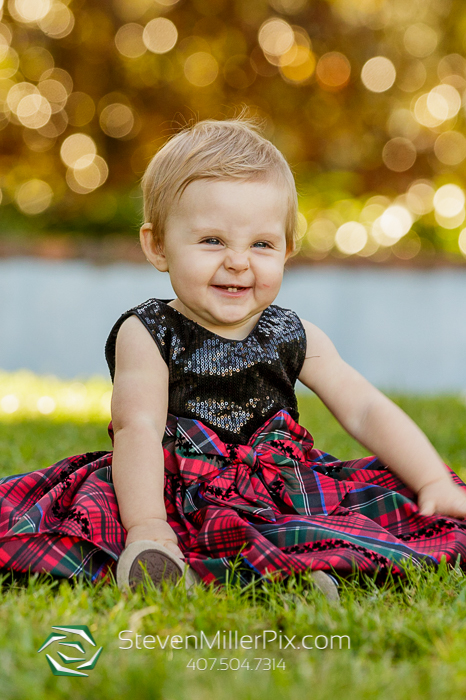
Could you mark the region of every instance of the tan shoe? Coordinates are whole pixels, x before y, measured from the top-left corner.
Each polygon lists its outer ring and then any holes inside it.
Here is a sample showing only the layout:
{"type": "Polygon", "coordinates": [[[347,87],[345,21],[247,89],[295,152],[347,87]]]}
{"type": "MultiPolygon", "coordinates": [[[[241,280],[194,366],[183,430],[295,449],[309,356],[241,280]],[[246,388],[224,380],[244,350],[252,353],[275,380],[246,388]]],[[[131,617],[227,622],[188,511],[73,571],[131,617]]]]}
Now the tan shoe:
{"type": "Polygon", "coordinates": [[[133,591],[139,583],[144,583],[145,578],[142,566],[146,569],[149,576],[156,587],[161,587],[162,580],[170,580],[175,586],[183,577],[187,589],[202,580],[198,574],[182,560],[170,552],[165,546],[150,540],[141,540],[133,542],[126,547],[118,560],[116,575],[118,587],[123,590],[129,588],[133,591]]]}
{"type": "Polygon", "coordinates": [[[310,573],[310,577],[315,587],[319,589],[327,599],[330,602],[338,602],[340,599],[337,586],[333,578],[324,572],[319,570],[310,573]]]}

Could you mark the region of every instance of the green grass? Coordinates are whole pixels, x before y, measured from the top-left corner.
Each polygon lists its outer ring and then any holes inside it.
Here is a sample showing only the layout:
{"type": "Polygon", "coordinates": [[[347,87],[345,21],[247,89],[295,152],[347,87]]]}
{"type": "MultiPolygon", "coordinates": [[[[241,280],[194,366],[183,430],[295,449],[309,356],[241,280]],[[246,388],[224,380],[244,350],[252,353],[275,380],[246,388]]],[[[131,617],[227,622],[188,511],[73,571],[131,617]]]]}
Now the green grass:
{"type": "MultiPolygon", "coordinates": [[[[227,698],[281,698],[414,700],[458,700],[466,697],[466,578],[459,569],[441,567],[437,572],[411,571],[401,587],[389,582],[379,589],[368,580],[342,583],[341,604],[332,607],[303,581],[292,580],[285,584],[271,584],[242,591],[233,586],[220,590],[199,586],[189,595],[179,587],[123,595],[114,585],[54,580],[45,576],[13,581],[6,577],[0,589],[0,698],[7,700],[110,699],[213,700],[227,698]],[[349,636],[350,648],[316,649],[280,649],[277,642],[264,650],[122,649],[118,634],[125,629],[142,636],[204,634],[210,639],[219,631],[238,630],[238,635],[261,635],[264,630],[276,630],[298,642],[305,635],[320,635],[319,646],[334,635],[349,636]],[[53,677],[43,653],[36,653],[55,625],[73,625],[88,624],[103,653],[88,678],[53,677]],[[284,659],[286,670],[252,670],[260,658],[284,659]],[[204,671],[187,668],[190,659],[213,658],[217,667],[204,671]],[[218,671],[222,657],[234,664],[250,662],[250,669],[218,671]]],[[[20,373],[0,375],[0,476],[40,468],[74,453],[111,448],[107,433],[109,384],[102,380],[71,384],[20,373]],[[37,401],[45,395],[54,400],[38,404],[53,411],[44,416],[37,408],[37,401]],[[17,409],[10,413],[2,413],[1,405],[17,409]]],[[[465,477],[466,455],[466,405],[457,397],[426,398],[398,397],[397,401],[425,431],[447,463],[465,477]]],[[[365,454],[313,396],[301,398],[301,421],[313,433],[317,446],[343,459],[365,454]]]]}

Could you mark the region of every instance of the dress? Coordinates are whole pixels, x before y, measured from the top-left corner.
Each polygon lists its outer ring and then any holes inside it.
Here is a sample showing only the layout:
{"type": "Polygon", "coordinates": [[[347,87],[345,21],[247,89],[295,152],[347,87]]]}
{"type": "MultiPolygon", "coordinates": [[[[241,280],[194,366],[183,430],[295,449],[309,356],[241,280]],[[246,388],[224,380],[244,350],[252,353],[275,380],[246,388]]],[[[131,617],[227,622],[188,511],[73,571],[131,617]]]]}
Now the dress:
{"type": "MultiPolygon", "coordinates": [[[[456,518],[419,515],[415,495],[374,456],[344,462],[315,448],[311,434],[300,425],[294,387],[306,354],[305,330],[295,312],[273,305],[267,308],[245,340],[224,339],[183,316],[163,300],[151,299],[123,314],[111,331],[105,349],[112,379],[115,365],[115,343],[119,326],[130,315],[136,315],[154,339],[169,369],[169,410],[163,443],[165,460],[165,499],[168,522],[175,531],[186,560],[206,583],[219,584],[236,575],[244,586],[252,580],[313,569],[346,576],[359,571],[383,581],[389,573],[403,578],[407,561],[419,566],[437,566],[443,554],[448,562],[466,567],[466,523],[456,518]]],[[[0,568],[24,572],[46,572],[68,579],[83,574],[95,581],[108,577],[124,547],[126,533],[121,523],[111,476],[112,452],[90,452],[65,459],[45,469],[0,479],[0,568]]],[[[451,472],[454,482],[466,488],[458,476],[451,472]]]]}

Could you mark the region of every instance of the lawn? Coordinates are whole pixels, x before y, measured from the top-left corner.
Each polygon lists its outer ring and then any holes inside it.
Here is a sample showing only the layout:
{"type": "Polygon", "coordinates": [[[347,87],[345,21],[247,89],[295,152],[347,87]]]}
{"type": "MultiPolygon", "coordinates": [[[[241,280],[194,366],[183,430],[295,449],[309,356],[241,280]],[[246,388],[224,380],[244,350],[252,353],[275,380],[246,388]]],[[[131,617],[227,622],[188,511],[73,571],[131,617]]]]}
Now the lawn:
{"type": "MultiPolygon", "coordinates": [[[[217,591],[199,586],[189,595],[179,587],[124,595],[114,585],[61,581],[32,575],[28,580],[11,582],[6,576],[0,589],[0,695],[2,700],[115,699],[210,700],[228,698],[310,698],[314,700],[357,699],[405,700],[412,699],[458,700],[466,697],[466,578],[459,569],[442,567],[436,572],[411,571],[401,587],[389,582],[378,589],[369,580],[342,584],[340,605],[331,606],[303,581],[259,586],[243,592],[234,586],[217,591]],[[88,677],[76,678],[53,676],[41,647],[55,625],[87,625],[103,652],[88,677]],[[231,630],[232,638],[257,635],[257,649],[200,648],[180,648],[175,636],[193,635],[222,645],[231,630]]],[[[0,476],[44,467],[70,454],[111,448],[106,428],[109,416],[109,383],[98,378],[85,382],[66,382],[19,373],[0,375],[0,476]]],[[[466,478],[466,404],[458,397],[394,397],[428,435],[444,459],[461,475],[466,478]]],[[[342,458],[351,458],[364,453],[314,397],[301,398],[301,422],[313,432],[317,445],[342,458]]],[[[50,653],[56,658],[56,642],[50,653]]]]}

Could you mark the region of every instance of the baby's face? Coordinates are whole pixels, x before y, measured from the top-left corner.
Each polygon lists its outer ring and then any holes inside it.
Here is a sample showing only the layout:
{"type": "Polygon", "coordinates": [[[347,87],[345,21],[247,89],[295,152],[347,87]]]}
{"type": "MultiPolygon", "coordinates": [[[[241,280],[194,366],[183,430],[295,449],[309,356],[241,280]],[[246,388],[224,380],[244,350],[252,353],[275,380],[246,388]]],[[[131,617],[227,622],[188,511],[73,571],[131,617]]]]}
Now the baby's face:
{"type": "Polygon", "coordinates": [[[261,312],[274,301],[282,281],[285,261],[287,257],[285,231],[287,209],[285,192],[279,185],[265,181],[205,180],[191,182],[170,213],[166,223],[162,268],[166,264],[177,299],[173,304],[179,311],[211,330],[226,337],[245,337],[255,325],[261,312]]]}

